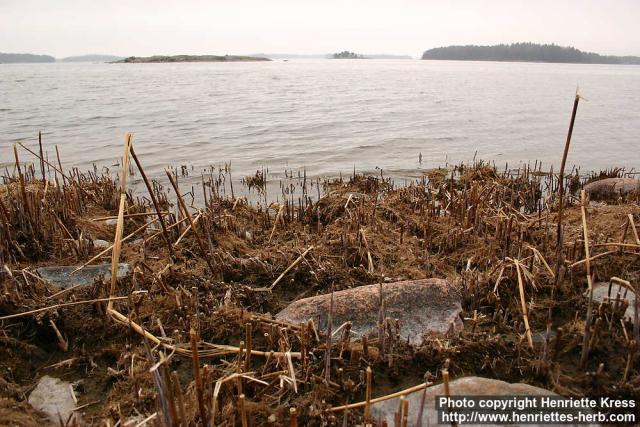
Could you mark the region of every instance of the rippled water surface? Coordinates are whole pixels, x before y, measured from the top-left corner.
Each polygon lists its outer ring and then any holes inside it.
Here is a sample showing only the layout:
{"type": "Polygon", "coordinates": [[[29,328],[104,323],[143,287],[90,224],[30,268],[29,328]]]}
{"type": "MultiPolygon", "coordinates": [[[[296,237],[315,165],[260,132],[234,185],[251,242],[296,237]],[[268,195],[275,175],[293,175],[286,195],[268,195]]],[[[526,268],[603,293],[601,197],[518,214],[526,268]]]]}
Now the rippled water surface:
{"type": "Polygon", "coordinates": [[[559,163],[576,86],[588,101],[580,104],[569,162],[591,169],[620,165],[635,167],[640,164],[640,66],[427,61],[413,60],[296,60],[259,63],[139,64],[30,64],[0,65],[0,163],[12,161],[11,145],[17,140],[33,145],[40,129],[50,154],[57,143],[65,166],[112,165],[120,154],[124,132],[133,131],[137,151],[150,175],[158,176],[167,165],[188,164],[196,169],[231,161],[235,175],[246,175],[265,165],[273,173],[305,166],[308,174],[325,176],[353,170],[374,171],[378,168],[397,176],[414,176],[419,170],[477,156],[500,164],[539,159],[546,164],[559,163]]]}

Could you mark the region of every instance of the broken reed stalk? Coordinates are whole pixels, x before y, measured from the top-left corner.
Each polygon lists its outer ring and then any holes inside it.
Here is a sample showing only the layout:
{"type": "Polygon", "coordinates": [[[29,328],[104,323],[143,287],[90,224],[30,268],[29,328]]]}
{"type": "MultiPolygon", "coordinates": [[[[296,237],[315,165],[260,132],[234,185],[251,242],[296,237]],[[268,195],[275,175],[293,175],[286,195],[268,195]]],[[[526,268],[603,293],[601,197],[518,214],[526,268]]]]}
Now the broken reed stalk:
{"type": "Polygon", "coordinates": [[[422,391],[420,405],[417,416],[416,423],[416,427],[423,427],[422,418],[423,420],[424,409],[426,401],[426,394],[428,386],[430,374],[428,371],[425,375],[425,386],[423,390],[422,391]]]}
{"type": "Polygon", "coordinates": [[[252,290],[256,292],[271,292],[276,285],[283,279],[288,272],[292,269],[315,247],[310,246],[284,271],[278,277],[269,287],[265,288],[253,288],[252,290]]]}
{"type": "MultiPolygon", "coordinates": [[[[180,226],[181,225],[188,220],[184,218],[180,220],[167,227],[167,230],[170,230],[180,226]]],[[[150,241],[156,237],[162,234],[162,231],[158,231],[160,232],[155,233],[150,236],[149,236],[144,239],[146,243],[150,241]]],[[[185,234],[186,232],[186,230],[174,244],[174,248],[177,244],[185,234]]],[[[195,219],[194,217],[194,222],[197,222],[200,217],[200,215],[198,215],[195,219]]],[[[191,229],[188,225],[187,230],[191,229]]]]}
{"type": "Polygon", "coordinates": [[[587,259],[583,259],[579,261],[577,261],[569,265],[569,268],[574,268],[586,263],[589,260],[589,261],[593,261],[597,259],[602,258],[606,256],[618,253],[618,251],[616,250],[611,250],[613,251],[609,251],[598,254],[588,258],[588,260],[587,259]]]}
{"type": "Polygon", "coordinates": [[[236,372],[226,376],[216,381],[211,398],[210,415],[210,422],[212,426],[216,426],[215,419],[217,413],[218,397],[222,386],[225,382],[234,381],[241,379],[244,379],[261,384],[265,386],[269,386],[269,384],[264,381],[259,380],[250,376],[249,374],[254,374],[254,372],[246,373],[240,373],[236,372]]]}
{"type": "MultiPolygon", "coordinates": [[[[129,149],[132,141],[132,137],[131,133],[126,133],[125,138],[124,151],[122,160],[121,175],[120,196],[118,216],[113,246],[111,269],[111,283],[109,297],[114,295],[117,285],[117,275],[122,242],[123,226],[124,219],[123,218],[126,202],[126,180],[129,169],[129,149]]],[[[107,309],[107,313],[113,309],[113,302],[109,301],[107,309]]]]}
{"type": "Polygon", "coordinates": [[[238,397],[238,405],[241,418],[241,421],[242,427],[248,427],[247,414],[246,415],[245,400],[245,395],[241,393],[238,397]]]}
{"type": "Polygon", "coordinates": [[[629,224],[635,239],[636,244],[640,246],[640,237],[636,228],[633,216],[630,212],[628,215],[628,224],[629,224]]]}
{"type": "Polygon", "coordinates": [[[564,148],[559,174],[559,181],[558,192],[559,198],[557,232],[557,254],[556,267],[556,288],[559,284],[560,278],[560,269],[562,262],[563,234],[562,228],[563,224],[564,187],[564,172],[568,155],[570,144],[580,97],[578,93],[576,93],[568,132],[564,148]]]}
{"type": "Polygon", "coordinates": [[[204,405],[203,389],[202,378],[200,372],[200,363],[197,343],[198,339],[196,332],[192,327],[190,330],[190,337],[192,357],[193,369],[198,403],[198,407],[200,415],[200,419],[203,426],[208,426],[206,411],[204,405]]]}
{"type": "Polygon", "coordinates": [[[401,426],[404,427],[408,427],[409,407],[409,401],[405,398],[402,402],[402,415],[401,426]]]}
{"type": "MultiPolygon", "coordinates": [[[[187,349],[169,344],[149,332],[130,318],[114,309],[108,311],[112,319],[124,326],[128,326],[136,332],[154,343],[174,352],[179,355],[191,358],[192,356],[191,351],[187,349]]],[[[218,357],[230,354],[238,354],[240,348],[235,346],[218,344],[203,343],[205,347],[213,349],[210,352],[204,351],[198,356],[202,357],[218,357]]],[[[286,357],[287,353],[293,358],[298,359],[302,357],[300,352],[281,352],[252,350],[251,353],[254,356],[267,357],[275,357],[279,358],[286,357]]]]}
{"type": "MultiPolygon", "coordinates": [[[[636,286],[635,295],[634,299],[635,303],[633,305],[633,337],[636,342],[640,342],[640,297],[637,295],[640,294],[640,286],[636,286]]],[[[624,330],[626,334],[626,329],[624,329],[624,330]]]]}
{"type": "Polygon", "coordinates": [[[332,339],[332,326],[333,316],[334,300],[334,296],[333,285],[330,298],[330,303],[327,324],[327,336],[326,340],[325,363],[325,380],[328,385],[330,381],[331,353],[332,339]]]}
{"type": "Polygon", "coordinates": [[[370,416],[371,402],[372,380],[372,371],[369,365],[366,370],[366,388],[365,397],[366,399],[365,404],[364,417],[365,423],[370,416]]]}
{"type": "MultiPolygon", "coordinates": [[[[112,245],[102,251],[80,266],[73,270],[70,274],[71,275],[75,274],[78,271],[82,269],[110,251],[115,247],[115,241],[112,245]]],[[[126,241],[150,225],[156,222],[158,218],[156,218],[146,223],[140,227],[130,234],[120,239],[120,244],[126,241]]]]}
{"type": "MultiPolygon", "coordinates": [[[[71,184],[74,180],[69,176],[68,176],[63,172],[60,160],[60,158],[57,146],[56,147],[56,151],[59,167],[57,167],[46,160],[46,159],[42,158],[36,153],[24,145],[20,142],[16,143],[22,148],[38,158],[46,164],[57,172],[60,173],[63,178],[63,182],[66,184],[67,179],[71,184]]],[[[88,195],[87,191],[80,185],[74,187],[81,191],[85,196],[89,196],[88,195]]]]}
{"type": "Polygon", "coordinates": [[[129,148],[132,157],[138,168],[140,172],[151,199],[162,229],[163,236],[169,252],[169,254],[172,260],[175,260],[175,256],[168,232],[157,198],[153,189],[135,152],[132,143],[129,148]]]}
{"type": "Polygon", "coordinates": [[[39,154],[40,160],[40,164],[42,180],[44,183],[46,180],[46,176],[45,172],[44,159],[41,130],[40,132],[39,130],[38,135],[39,150],[40,156],[39,154]]]}
{"type": "MultiPolygon", "coordinates": [[[[448,369],[446,368],[442,370],[443,385],[444,391],[444,395],[448,398],[450,397],[449,374],[448,369]]],[[[458,424],[453,421],[452,420],[451,425],[452,427],[456,427],[457,425],[458,424]]],[[[447,407],[447,412],[449,412],[448,405],[447,407]]]]}
{"type": "MultiPolygon", "coordinates": [[[[380,402],[404,396],[423,389],[432,385],[433,384],[429,382],[425,382],[409,388],[384,396],[374,398],[369,401],[370,404],[374,404],[380,402]]],[[[331,408],[326,411],[330,412],[338,412],[340,411],[358,408],[365,407],[367,403],[368,402],[364,401],[353,403],[331,408]]]]}
{"type": "MultiPolygon", "coordinates": [[[[0,321],[31,315],[36,314],[50,310],[71,306],[101,302],[112,300],[121,300],[128,299],[128,296],[123,296],[121,297],[112,297],[93,299],[89,300],[77,301],[66,303],[57,304],[41,308],[19,313],[4,316],[0,317],[0,321]]],[[[136,291],[139,292],[147,292],[145,291],[136,291]]]]}
{"type": "Polygon", "coordinates": [[[533,349],[534,347],[531,331],[529,324],[528,313],[525,296],[524,285],[522,277],[521,268],[519,260],[513,259],[515,266],[516,264],[517,275],[521,306],[525,328],[525,332],[529,346],[533,349]]]}
{"type": "Polygon", "coordinates": [[[592,298],[593,291],[592,286],[590,255],[590,251],[589,242],[587,221],[586,214],[586,195],[585,190],[581,190],[581,217],[583,229],[583,236],[585,256],[588,289],[590,292],[590,298],[592,298]]]}
{"type": "Polygon", "coordinates": [[[24,145],[20,142],[16,143],[22,148],[38,158],[64,177],[72,181],[70,177],[66,176],[66,174],[59,168],[47,161],[35,152],[30,149],[24,145]]]}
{"type": "Polygon", "coordinates": [[[372,274],[374,271],[374,266],[373,261],[368,243],[364,230],[360,227],[360,234],[362,237],[364,245],[365,243],[365,248],[367,252],[368,268],[368,272],[372,274]]]}
{"type": "Polygon", "coordinates": [[[585,190],[581,190],[581,214],[583,230],[583,235],[586,265],[586,271],[588,287],[589,297],[583,338],[581,359],[580,360],[581,365],[584,366],[588,356],[589,350],[589,333],[592,320],[593,292],[590,257],[589,241],[586,214],[586,195],[585,190]]]}
{"type": "Polygon", "coordinates": [[[188,220],[192,229],[197,242],[200,249],[209,269],[213,276],[216,276],[216,272],[206,248],[198,230],[195,226],[195,224],[190,214],[173,176],[167,169],[165,171],[173,188],[176,193],[179,205],[184,215],[188,220]]]}
{"type": "Polygon", "coordinates": [[[181,421],[186,423],[186,411],[184,402],[184,398],[182,390],[180,383],[179,377],[176,371],[171,372],[171,378],[173,385],[173,393],[177,398],[178,413],[181,421]]]}
{"type": "MultiPolygon", "coordinates": [[[[153,216],[157,215],[157,213],[155,212],[139,212],[141,213],[136,213],[126,214],[123,216],[125,219],[142,217],[153,216]]],[[[104,221],[113,219],[117,219],[117,216],[106,216],[104,217],[92,218],[91,221],[94,222],[104,221]]],[[[165,211],[160,213],[163,215],[168,215],[171,213],[165,211]]]]}
{"type": "Polygon", "coordinates": [[[153,420],[158,416],[158,412],[155,412],[134,426],[135,427],[142,427],[148,425],[146,424],[153,420]]]}
{"type": "Polygon", "coordinates": [[[14,149],[15,164],[18,172],[20,185],[20,189],[23,200],[24,211],[26,218],[29,223],[31,222],[31,218],[28,200],[26,192],[26,188],[25,179],[21,167],[17,147],[14,143],[13,149],[14,149]]]}
{"type": "Polygon", "coordinates": [[[252,328],[252,323],[247,321],[246,326],[246,331],[245,335],[246,349],[245,355],[244,368],[245,372],[249,372],[251,365],[251,354],[253,337],[252,328]]]}
{"type": "Polygon", "coordinates": [[[285,207],[284,203],[279,209],[274,221],[274,223],[267,243],[270,243],[276,230],[276,228],[279,222],[280,222],[284,212],[285,207]]]}
{"type": "Polygon", "coordinates": [[[394,427],[401,427],[402,423],[403,413],[404,408],[405,396],[401,396],[399,400],[398,409],[394,414],[394,421],[393,423],[394,427]]]}
{"type": "MultiPolygon", "coordinates": [[[[188,233],[191,230],[192,226],[188,225],[184,231],[173,244],[174,245],[172,246],[177,248],[179,244],[182,240],[188,233]]],[[[200,213],[194,218],[193,219],[193,223],[196,224],[204,214],[200,213]]],[[[179,222],[182,222],[187,221],[187,218],[184,218],[184,219],[179,222]]]]}
{"type": "MultiPolygon", "coordinates": [[[[180,421],[176,404],[176,397],[174,394],[174,388],[172,387],[170,374],[169,373],[168,362],[164,362],[160,368],[163,379],[164,377],[163,384],[166,390],[169,415],[173,426],[180,426],[180,421]]],[[[162,358],[164,358],[163,352],[160,352],[162,358]]]]}
{"type": "Polygon", "coordinates": [[[290,410],[290,416],[289,423],[289,427],[298,427],[298,420],[297,411],[295,407],[291,407],[290,410]]]}
{"type": "MultiPolygon", "coordinates": [[[[57,145],[55,145],[55,147],[56,155],[60,173],[61,173],[63,180],[63,184],[66,185],[66,181],[67,179],[63,171],[63,169],[60,158],[59,150],[57,145]]],[[[55,169],[55,166],[52,167],[55,169]]],[[[70,181],[72,182],[71,178],[70,181]]]]}

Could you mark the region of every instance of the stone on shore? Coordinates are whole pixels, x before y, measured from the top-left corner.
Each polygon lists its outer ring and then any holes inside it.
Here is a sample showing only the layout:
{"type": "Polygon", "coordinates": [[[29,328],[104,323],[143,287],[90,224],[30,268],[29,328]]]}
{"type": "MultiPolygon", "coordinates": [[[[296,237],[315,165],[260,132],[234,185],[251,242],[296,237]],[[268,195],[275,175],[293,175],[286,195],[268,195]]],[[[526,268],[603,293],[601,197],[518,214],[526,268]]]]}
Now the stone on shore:
{"type": "Polygon", "coordinates": [[[617,304],[621,304],[623,300],[627,301],[628,305],[624,315],[624,318],[634,323],[634,314],[636,299],[636,294],[632,291],[621,285],[616,283],[611,283],[611,290],[609,293],[609,282],[598,282],[593,285],[593,301],[600,303],[608,300],[614,305],[619,293],[620,302],[617,304]]]}
{"type": "Polygon", "coordinates": [[[72,392],[71,384],[62,380],[45,375],[40,380],[37,385],[28,398],[28,403],[34,408],[46,414],[49,419],[58,426],[60,418],[66,423],[70,416],[79,424],[80,420],[79,414],[74,414],[76,404],[72,392]]]}
{"type": "MultiPolygon", "coordinates": [[[[86,266],[73,274],[70,274],[78,267],[74,266],[57,266],[43,267],[36,269],[36,272],[44,279],[52,284],[60,286],[64,288],[69,288],[75,286],[83,286],[92,285],[99,276],[103,275],[105,280],[111,280],[111,264],[101,264],[99,265],[92,265],[86,266]]],[[[120,279],[126,276],[129,272],[130,268],[129,264],[123,263],[119,263],[117,277],[120,279]]]]}
{"type": "MultiPolygon", "coordinates": [[[[424,333],[444,334],[451,330],[462,330],[460,295],[447,280],[433,278],[429,279],[404,281],[382,284],[382,290],[386,317],[399,320],[401,338],[415,345],[421,345],[424,333]]],[[[352,338],[356,339],[369,334],[377,334],[379,314],[380,284],[375,284],[334,292],[333,326],[334,330],[346,322],[351,322],[352,338]]],[[[312,319],[320,330],[326,330],[331,296],[329,293],[302,299],[292,303],[276,315],[276,319],[295,323],[302,323],[312,319]]]]}
{"type": "Polygon", "coordinates": [[[113,244],[105,240],[100,239],[96,239],[94,240],[93,241],[93,245],[94,249],[101,250],[103,250],[108,248],[113,244]]]}
{"type": "Polygon", "coordinates": [[[629,194],[640,191],[640,180],[631,178],[607,178],[599,180],[586,184],[584,187],[585,192],[591,197],[595,199],[602,198],[612,197],[629,194]]]}
{"type": "MultiPolygon", "coordinates": [[[[506,397],[515,396],[560,396],[550,391],[522,383],[509,383],[498,380],[479,377],[463,377],[450,382],[450,396],[502,396],[506,397]]],[[[438,426],[438,415],[436,407],[436,397],[445,395],[443,383],[429,387],[426,392],[425,401],[422,417],[422,426],[438,426]]],[[[395,398],[373,404],[371,408],[372,418],[386,420],[388,425],[394,425],[394,413],[398,411],[399,403],[399,398],[395,398]]],[[[409,404],[409,410],[408,425],[416,425],[423,394],[423,389],[404,396],[409,404]]],[[[485,426],[493,426],[498,424],[474,424],[485,426]]],[[[502,426],[519,425],[521,424],[501,424],[502,426]]],[[[527,424],[534,427],[539,424],[527,424]]],[[[558,424],[566,426],[571,424],[558,424]]],[[[548,427],[552,424],[544,424],[548,427]]],[[[540,410],[536,409],[534,413],[540,410]]]]}

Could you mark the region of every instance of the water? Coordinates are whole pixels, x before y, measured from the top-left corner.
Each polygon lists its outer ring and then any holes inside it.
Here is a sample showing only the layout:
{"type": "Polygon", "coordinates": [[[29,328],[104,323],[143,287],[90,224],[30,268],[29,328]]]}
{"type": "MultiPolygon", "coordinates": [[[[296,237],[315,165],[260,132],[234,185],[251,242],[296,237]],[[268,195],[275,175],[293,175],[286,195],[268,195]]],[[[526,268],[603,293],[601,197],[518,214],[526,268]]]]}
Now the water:
{"type": "Polygon", "coordinates": [[[150,176],[162,176],[165,166],[186,164],[196,172],[207,166],[231,162],[235,177],[251,174],[262,167],[268,167],[271,176],[278,176],[286,169],[306,168],[308,176],[332,176],[353,171],[375,172],[381,167],[386,175],[409,177],[420,175],[420,170],[479,156],[502,165],[538,159],[547,167],[560,161],[576,87],[588,101],[580,103],[569,162],[590,170],[614,166],[637,167],[640,163],[640,150],[636,149],[640,132],[640,66],[392,60],[296,60],[265,63],[131,64],[30,64],[0,65],[0,164],[12,161],[11,145],[18,140],[34,147],[39,129],[50,156],[58,144],[65,169],[73,165],[87,170],[93,162],[110,168],[121,154],[124,132],[133,131],[136,150],[150,176]]]}

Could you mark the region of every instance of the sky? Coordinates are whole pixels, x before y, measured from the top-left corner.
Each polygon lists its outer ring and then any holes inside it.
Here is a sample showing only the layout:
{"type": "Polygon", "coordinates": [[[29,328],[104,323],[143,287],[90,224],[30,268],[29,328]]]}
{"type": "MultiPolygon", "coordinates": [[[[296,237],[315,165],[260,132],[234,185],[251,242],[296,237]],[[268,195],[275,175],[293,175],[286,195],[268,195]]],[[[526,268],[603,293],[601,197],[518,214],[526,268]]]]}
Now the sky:
{"type": "Polygon", "coordinates": [[[419,57],[425,49],[456,44],[493,44],[526,41],[573,46],[583,50],[616,55],[640,55],[640,0],[364,0],[207,0],[0,0],[0,52],[49,54],[58,57],[92,53],[125,56],[145,56],[155,54],[173,54],[328,53],[345,50],[368,54],[382,53],[403,54],[419,57]]]}

